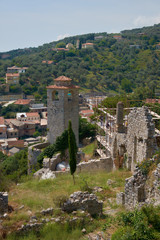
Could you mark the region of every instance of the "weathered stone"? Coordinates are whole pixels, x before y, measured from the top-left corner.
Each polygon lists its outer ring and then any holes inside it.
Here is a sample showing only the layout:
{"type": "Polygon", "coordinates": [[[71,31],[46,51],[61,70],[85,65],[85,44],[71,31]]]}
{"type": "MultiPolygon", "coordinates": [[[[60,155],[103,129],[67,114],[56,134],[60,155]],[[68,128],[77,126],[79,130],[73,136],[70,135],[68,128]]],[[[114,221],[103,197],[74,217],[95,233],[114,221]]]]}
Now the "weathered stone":
{"type": "Polygon", "coordinates": [[[43,210],[39,213],[45,216],[46,215],[53,215],[53,208],[50,208],[43,210]]]}
{"type": "Polygon", "coordinates": [[[74,193],[73,192],[70,197],[63,205],[62,210],[67,212],[70,213],[77,210],[84,210],[91,214],[91,215],[102,214],[103,201],[98,201],[97,197],[93,194],[89,194],[88,192],[83,192],[79,191],[74,193]]]}

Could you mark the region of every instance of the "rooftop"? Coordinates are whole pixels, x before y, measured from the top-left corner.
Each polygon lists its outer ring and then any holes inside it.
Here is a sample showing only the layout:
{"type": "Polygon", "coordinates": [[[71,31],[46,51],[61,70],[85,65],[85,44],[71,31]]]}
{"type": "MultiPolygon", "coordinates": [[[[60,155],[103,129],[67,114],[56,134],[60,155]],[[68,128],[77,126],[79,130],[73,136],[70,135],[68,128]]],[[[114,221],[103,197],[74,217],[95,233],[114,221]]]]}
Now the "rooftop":
{"type": "Polygon", "coordinates": [[[13,104],[22,105],[27,105],[32,101],[29,99],[19,99],[13,104]]]}
{"type": "Polygon", "coordinates": [[[61,76],[53,80],[58,81],[69,81],[73,80],[65,76],[61,76]]]}
{"type": "Polygon", "coordinates": [[[14,76],[19,77],[19,73],[6,73],[6,76],[9,77],[13,77],[14,76]]]}
{"type": "Polygon", "coordinates": [[[55,85],[51,85],[46,88],[48,89],[65,89],[63,90],[68,89],[79,89],[79,86],[72,85],[66,86],[59,86],[55,85]]]}

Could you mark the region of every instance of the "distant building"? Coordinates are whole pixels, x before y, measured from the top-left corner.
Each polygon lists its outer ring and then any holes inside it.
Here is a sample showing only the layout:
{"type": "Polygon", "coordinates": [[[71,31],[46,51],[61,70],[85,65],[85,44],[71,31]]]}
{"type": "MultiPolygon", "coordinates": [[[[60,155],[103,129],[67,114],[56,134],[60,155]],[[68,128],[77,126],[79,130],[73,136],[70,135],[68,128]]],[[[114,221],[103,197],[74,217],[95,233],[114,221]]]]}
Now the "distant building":
{"type": "Polygon", "coordinates": [[[122,40],[122,36],[120,35],[114,35],[113,38],[119,41],[120,40],[122,40]]]}
{"type": "Polygon", "coordinates": [[[28,121],[39,121],[40,123],[40,117],[38,113],[39,112],[30,112],[28,113],[17,113],[16,115],[16,119],[20,121],[25,121],[23,122],[28,121]]]}
{"type": "Polygon", "coordinates": [[[100,35],[99,36],[95,36],[94,39],[95,40],[101,40],[105,38],[106,38],[106,36],[100,35]]]}
{"type": "Polygon", "coordinates": [[[15,84],[19,84],[19,77],[20,77],[19,73],[6,73],[6,84],[10,84],[8,85],[15,84]]]}
{"type": "Polygon", "coordinates": [[[85,43],[83,44],[82,45],[83,50],[84,49],[89,48],[93,48],[94,46],[94,44],[92,43],[85,43]]]}
{"type": "Polygon", "coordinates": [[[140,49],[141,46],[139,45],[131,45],[128,47],[133,48],[140,49]]]}
{"type": "Polygon", "coordinates": [[[79,112],[81,113],[79,113],[81,117],[91,117],[94,113],[94,111],[89,109],[90,110],[83,110],[79,112]]]}
{"type": "Polygon", "coordinates": [[[24,105],[25,107],[25,105],[29,106],[31,102],[31,99],[19,99],[15,102],[13,103],[16,105],[24,105]]]}
{"type": "Polygon", "coordinates": [[[25,73],[28,68],[29,67],[23,67],[11,66],[13,67],[8,67],[7,69],[7,73],[25,73]]]}
{"type": "Polygon", "coordinates": [[[47,107],[44,106],[44,104],[31,104],[30,111],[32,112],[36,112],[40,113],[43,112],[47,112],[47,107]]]}
{"type": "Polygon", "coordinates": [[[77,39],[76,44],[76,49],[79,49],[80,47],[80,41],[81,40],[77,39]]]}
{"type": "Polygon", "coordinates": [[[74,49],[74,45],[72,43],[68,43],[66,46],[66,49],[74,49]]]}
{"type": "Polygon", "coordinates": [[[35,131],[35,124],[34,122],[24,121],[20,121],[16,119],[15,119],[11,121],[11,123],[13,127],[13,128],[18,130],[18,137],[30,136],[34,136],[33,135],[35,131]]]}

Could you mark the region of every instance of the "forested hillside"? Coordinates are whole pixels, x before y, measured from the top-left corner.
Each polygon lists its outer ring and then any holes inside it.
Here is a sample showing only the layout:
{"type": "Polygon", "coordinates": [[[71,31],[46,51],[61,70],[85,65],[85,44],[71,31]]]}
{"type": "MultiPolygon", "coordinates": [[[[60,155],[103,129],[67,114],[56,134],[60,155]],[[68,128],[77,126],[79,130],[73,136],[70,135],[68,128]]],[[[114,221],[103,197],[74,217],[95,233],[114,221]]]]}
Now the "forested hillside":
{"type": "MultiPolygon", "coordinates": [[[[122,31],[120,35],[122,39],[118,40],[114,39],[114,34],[101,33],[93,34],[89,34],[66,38],[60,41],[45,44],[37,48],[21,49],[16,50],[5,53],[0,53],[0,80],[3,84],[7,67],[15,65],[20,67],[24,66],[29,67],[26,73],[20,76],[20,84],[10,90],[14,92],[20,92],[22,91],[27,94],[34,94],[37,99],[43,97],[43,101],[46,97],[46,93],[45,86],[51,84],[55,78],[61,75],[65,75],[73,79],[73,82],[79,85],[82,91],[100,91],[106,93],[123,92],[132,92],[137,88],[147,86],[152,90],[160,88],[160,49],[158,49],[158,44],[160,41],[160,23],[151,27],[122,31]],[[74,44],[75,48],[68,51],[54,51],[53,48],[59,48],[64,47],[68,43],[74,44]],[[81,49],[81,45],[86,42],[90,42],[94,43],[94,48],[86,49],[81,49]],[[80,49],[76,49],[76,42],[78,38],[80,41],[80,49]],[[95,36],[102,36],[104,37],[95,41],[95,36]],[[48,61],[53,61],[50,65],[48,61]],[[46,63],[41,61],[47,61],[46,63]]],[[[4,93],[0,86],[0,94],[4,93]]]]}

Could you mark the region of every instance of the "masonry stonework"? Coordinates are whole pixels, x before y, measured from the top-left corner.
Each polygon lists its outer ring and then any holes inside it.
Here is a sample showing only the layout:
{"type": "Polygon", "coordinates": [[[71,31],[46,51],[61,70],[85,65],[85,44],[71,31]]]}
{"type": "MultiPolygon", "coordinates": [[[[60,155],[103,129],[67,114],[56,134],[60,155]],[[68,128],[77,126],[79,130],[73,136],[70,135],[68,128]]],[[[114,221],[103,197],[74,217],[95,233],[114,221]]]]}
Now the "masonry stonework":
{"type": "Polygon", "coordinates": [[[133,171],[136,164],[143,161],[143,160],[151,158],[157,149],[157,146],[155,134],[155,126],[150,113],[147,107],[135,108],[129,113],[127,122],[127,126],[124,126],[123,119],[123,104],[118,102],[117,107],[116,132],[115,130],[112,140],[111,153],[112,159],[113,157],[114,166],[119,167],[126,166],[129,170],[133,171]],[[125,160],[126,157],[126,162],[125,160]]]}
{"type": "Polygon", "coordinates": [[[53,144],[55,142],[56,138],[62,134],[64,130],[68,128],[68,123],[70,119],[72,123],[72,128],[75,134],[76,140],[78,146],[79,140],[79,132],[78,134],[79,126],[79,110],[78,106],[79,102],[78,87],[71,84],[71,79],[64,76],[62,76],[56,79],[55,80],[55,85],[49,86],[47,88],[47,95],[48,117],[48,139],[49,143],[53,144]]]}

